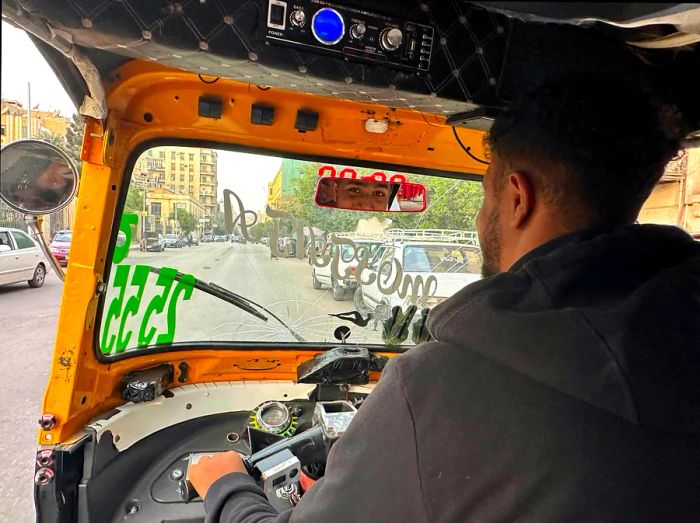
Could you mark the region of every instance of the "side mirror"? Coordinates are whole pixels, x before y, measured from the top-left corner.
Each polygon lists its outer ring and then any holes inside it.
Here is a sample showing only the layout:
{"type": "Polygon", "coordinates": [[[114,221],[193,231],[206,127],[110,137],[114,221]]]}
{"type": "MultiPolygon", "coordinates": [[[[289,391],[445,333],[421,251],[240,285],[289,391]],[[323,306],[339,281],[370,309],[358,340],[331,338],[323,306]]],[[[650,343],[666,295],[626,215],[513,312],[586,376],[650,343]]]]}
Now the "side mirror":
{"type": "Polygon", "coordinates": [[[317,185],[315,202],[318,206],[349,210],[384,212],[423,212],[427,206],[427,193],[424,185],[406,182],[400,183],[363,179],[340,178],[334,177],[321,177],[317,185]]]}
{"type": "Polygon", "coordinates": [[[56,146],[48,142],[37,140],[20,140],[8,144],[0,150],[1,161],[0,174],[0,199],[13,209],[30,217],[26,222],[39,240],[39,246],[60,279],[64,280],[65,275],[62,268],[50,251],[41,229],[38,224],[38,216],[56,212],[66,207],[75,196],[78,186],[78,172],[68,156],[56,146]]]}
{"type": "Polygon", "coordinates": [[[36,216],[53,213],[62,209],[68,205],[77,192],[78,182],[78,172],[68,156],[53,144],[38,140],[21,140],[10,143],[1,149],[0,188],[0,199],[15,210],[27,215],[36,216]]]}

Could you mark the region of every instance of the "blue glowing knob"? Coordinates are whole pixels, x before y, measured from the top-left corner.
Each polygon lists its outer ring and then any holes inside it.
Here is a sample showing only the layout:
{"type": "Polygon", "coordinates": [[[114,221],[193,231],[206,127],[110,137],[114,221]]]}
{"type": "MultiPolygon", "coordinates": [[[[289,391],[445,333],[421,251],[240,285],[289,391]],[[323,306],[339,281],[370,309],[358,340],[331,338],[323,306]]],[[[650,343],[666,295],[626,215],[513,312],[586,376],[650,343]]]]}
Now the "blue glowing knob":
{"type": "Polygon", "coordinates": [[[342,16],[335,9],[329,8],[322,8],[314,14],[311,26],[314,37],[323,44],[328,45],[333,45],[338,43],[343,37],[345,33],[345,25],[342,16]]]}

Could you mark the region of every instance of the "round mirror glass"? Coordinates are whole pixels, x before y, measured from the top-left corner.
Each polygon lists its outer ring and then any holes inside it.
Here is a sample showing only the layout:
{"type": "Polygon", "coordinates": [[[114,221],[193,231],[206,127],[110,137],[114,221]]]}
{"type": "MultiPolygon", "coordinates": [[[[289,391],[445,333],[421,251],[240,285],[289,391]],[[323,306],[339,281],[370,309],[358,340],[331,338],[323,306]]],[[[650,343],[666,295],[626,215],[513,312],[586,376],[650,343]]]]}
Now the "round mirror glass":
{"type": "Polygon", "coordinates": [[[0,186],[0,198],[12,208],[25,214],[40,215],[52,213],[64,208],[71,200],[77,191],[78,173],[68,156],[56,146],[47,142],[36,140],[19,140],[4,146],[1,151],[0,186]]]}

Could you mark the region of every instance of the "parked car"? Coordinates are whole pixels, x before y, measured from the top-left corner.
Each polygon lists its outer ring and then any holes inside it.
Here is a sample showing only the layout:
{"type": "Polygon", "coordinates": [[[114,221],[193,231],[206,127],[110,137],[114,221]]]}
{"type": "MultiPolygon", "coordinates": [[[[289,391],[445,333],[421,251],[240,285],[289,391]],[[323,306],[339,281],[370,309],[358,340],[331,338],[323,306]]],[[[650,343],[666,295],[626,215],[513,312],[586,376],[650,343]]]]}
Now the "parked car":
{"type": "Polygon", "coordinates": [[[362,247],[367,248],[371,257],[383,243],[380,239],[370,239],[339,233],[339,237],[347,237],[355,243],[357,249],[345,244],[339,245],[330,243],[326,248],[332,259],[339,248],[338,269],[338,274],[345,275],[349,268],[350,275],[345,278],[338,279],[332,273],[333,262],[323,267],[317,267],[312,264],[312,284],[314,289],[320,289],[325,285],[331,286],[334,300],[341,301],[353,296],[358,284],[356,276],[358,261],[357,250],[362,247]]]}
{"type": "Polygon", "coordinates": [[[214,242],[225,242],[227,239],[228,238],[224,235],[215,235],[214,238],[214,242]]]}
{"type": "Polygon", "coordinates": [[[62,230],[55,234],[49,247],[51,252],[60,264],[65,266],[68,262],[70,248],[72,240],[72,230],[62,230]]]}
{"type": "Polygon", "coordinates": [[[204,234],[201,241],[204,243],[212,242],[214,241],[213,236],[212,234],[204,234]]]}
{"type": "Polygon", "coordinates": [[[142,248],[147,251],[161,252],[165,250],[166,246],[165,240],[163,236],[159,233],[153,232],[146,232],[142,248]]]}
{"type": "Polygon", "coordinates": [[[165,243],[165,247],[178,248],[182,248],[185,244],[184,240],[180,236],[176,234],[165,234],[164,237],[165,243]]]}
{"type": "Polygon", "coordinates": [[[264,237],[260,239],[262,245],[269,246],[269,239],[268,237],[264,237]]]}
{"type": "Polygon", "coordinates": [[[47,271],[48,265],[47,261],[37,242],[22,231],[18,229],[0,227],[0,285],[4,285],[26,281],[30,287],[37,288],[43,285],[47,271]]]}
{"type": "MultiPolygon", "coordinates": [[[[311,264],[312,262],[311,246],[311,242],[309,240],[305,253],[305,257],[308,263],[311,264]]],[[[315,242],[316,249],[317,255],[323,246],[325,240],[317,239],[316,238],[315,242]]]]}
{"type": "Polygon", "coordinates": [[[364,314],[375,310],[384,305],[385,312],[398,305],[405,309],[408,305],[415,305],[421,308],[433,308],[468,284],[475,282],[481,278],[481,255],[476,232],[445,231],[396,230],[387,231],[388,241],[377,249],[373,258],[359,277],[366,282],[369,274],[374,273],[377,278],[372,284],[359,286],[355,293],[354,299],[357,310],[364,314]],[[420,291],[414,300],[410,293],[401,298],[399,293],[403,288],[406,277],[414,281],[419,275],[424,282],[429,276],[435,277],[436,284],[427,296],[420,291]],[[381,291],[378,284],[379,278],[384,288],[391,287],[392,280],[398,277],[395,273],[395,261],[399,262],[402,268],[402,278],[397,290],[389,295],[381,291]]]}

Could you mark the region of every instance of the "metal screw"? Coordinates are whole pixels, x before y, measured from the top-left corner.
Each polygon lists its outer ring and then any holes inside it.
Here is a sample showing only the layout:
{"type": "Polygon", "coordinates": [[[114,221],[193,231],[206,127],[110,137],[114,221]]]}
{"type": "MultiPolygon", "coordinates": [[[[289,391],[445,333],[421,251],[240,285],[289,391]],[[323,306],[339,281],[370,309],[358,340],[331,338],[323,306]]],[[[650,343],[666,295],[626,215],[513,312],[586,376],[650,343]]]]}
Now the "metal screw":
{"type": "Polygon", "coordinates": [[[41,467],[49,467],[54,463],[55,455],[54,451],[50,449],[46,449],[38,452],[36,458],[37,464],[41,467]]]}
{"type": "Polygon", "coordinates": [[[41,428],[46,431],[50,430],[57,424],[57,419],[55,415],[51,414],[43,414],[38,421],[41,428]]]}
{"type": "Polygon", "coordinates": [[[43,467],[39,469],[36,473],[34,479],[35,484],[39,486],[45,486],[49,484],[55,478],[55,473],[52,469],[43,467]]]}
{"type": "Polygon", "coordinates": [[[182,470],[178,468],[172,470],[170,476],[171,479],[175,481],[179,481],[183,476],[184,474],[182,470]]]}

